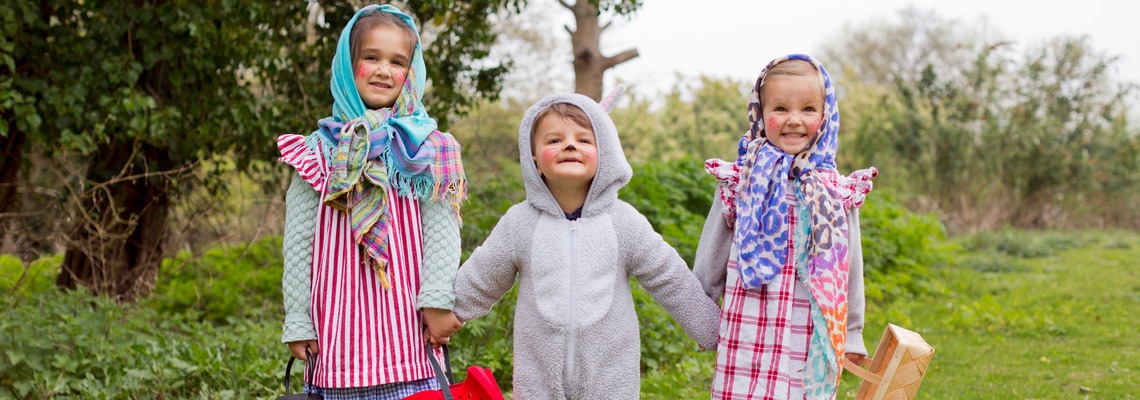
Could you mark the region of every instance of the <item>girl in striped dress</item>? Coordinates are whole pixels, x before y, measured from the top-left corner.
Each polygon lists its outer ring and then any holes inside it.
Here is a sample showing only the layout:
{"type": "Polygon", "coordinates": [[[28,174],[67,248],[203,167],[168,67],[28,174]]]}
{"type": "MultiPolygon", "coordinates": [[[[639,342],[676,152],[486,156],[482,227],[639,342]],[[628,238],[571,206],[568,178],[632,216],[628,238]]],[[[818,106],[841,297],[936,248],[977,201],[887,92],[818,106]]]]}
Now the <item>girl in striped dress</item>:
{"type": "Polygon", "coordinates": [[[296,358],[317,364],[308,389],[330,399],[399,399],[423,390],[438,389],[424,341],[441,344],[460,327],[451,311],[454,299],[452,286],[458,266],[460,245],[458,206],[465,196],[465,182],[458,145],[451,135],[439,132],[420,101],[427,77],[415,22],[395,7],[370,5],[358,11],[342,31],[332,63],[332,115],[319,121],[317,130],[308,135],[282,135],[277,139],[282,160],[297,170],[286,197],[287,211],[283,251],[285,258],[283,284],[285,315],[282,340],[296,358]]]}
{"type": "Polygon", "coordinates": [[[820,63],[805,55],[792,55],[772,61],[761,73],[750,98],[748,114],[752,126],[740,141],[737,160],[732,163],[714,159],[706,162],[706,170],[718,178],[718,193],[705,225],[693,269],[705,290],[714,300],[723,299],[717,361],[712,390],[713,399],[833,399],[837,393],[841,356],[859,362],[867,353],[861,335],[863,324],[863,291],[862,258],[857,210],[870,190],[875,168],[857,171],[847,178],[837,172],[835,162],[839,116],[835,92],[829,77],[820,63]]]}

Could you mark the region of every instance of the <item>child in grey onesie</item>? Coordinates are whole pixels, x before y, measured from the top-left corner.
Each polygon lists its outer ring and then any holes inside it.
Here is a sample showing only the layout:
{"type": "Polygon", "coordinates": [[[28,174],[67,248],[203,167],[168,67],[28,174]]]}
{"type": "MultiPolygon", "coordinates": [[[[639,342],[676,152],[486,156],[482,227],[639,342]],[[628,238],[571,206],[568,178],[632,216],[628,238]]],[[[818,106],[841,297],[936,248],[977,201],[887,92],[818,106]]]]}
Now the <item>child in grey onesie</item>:
{"type": "Polygon", "coordinates": [[[600,104],[579,94],[557,94],[542,99],[525,113],[519,131],[520,160],[527,194],[526,200],[511,207],[484,241],[461,267],[455,285],[455,315],[463,322],[482,316],[514,285],[517,276],[519,287],[514,324],[514,394],[516,398],[637,399],[640,391],[640,350],[639,327],[628,279],[633,276],[703,349],[715,349],[719,326],[719,306],[708,297],[679,254],[654,231],[646,218],[616,194],[633,176],[607,108],[616,101],[617,91],[600,104]]]}

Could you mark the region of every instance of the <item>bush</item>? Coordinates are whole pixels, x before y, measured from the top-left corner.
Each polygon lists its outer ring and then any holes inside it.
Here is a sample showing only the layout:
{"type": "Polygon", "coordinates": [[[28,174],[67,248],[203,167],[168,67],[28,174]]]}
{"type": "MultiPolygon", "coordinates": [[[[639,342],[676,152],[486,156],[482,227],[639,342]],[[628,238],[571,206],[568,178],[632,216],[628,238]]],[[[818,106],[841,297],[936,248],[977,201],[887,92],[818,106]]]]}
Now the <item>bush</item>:
{"type": "Polygon", "coordinates": [[[886,191],[876,190],[869,195],[865,204],[860,210],[860,223],[864,261],[865,291],[867,300],[885,301],[927,290],[936,282],[927,278],[932,266],[943,265],[948,262],[945,229],[934,214],[916,214],[907,210],[886,191]]]}
{"type": "Polygon", "coordinates": [[[172,258],[164,259],[160,270],[157,285],[150,297],[141,301],[161,314],[187,314],[198,315],[214,323],[225,323],[229,321],[272,312],[283,315],[282,281],[283,261],[281,250],[282,238],[277,235],[271,235],[250,243],[218,246],[197,257],[186,251],[182,251],[172,258]]]}
{"type": "Polygon", "coordinates": [[[235,320],[229,326],[217,326],[180,313],[165,313],[141,306],[120,305],[106,298],[89,295],[81,291],[46,291],[0,298],[0,309],[4,310],[0,323],[0,343],[4,343],[5,351],[0,352],[0,398],[42,399],[55,398],[126,399],[191,398],[231,399],[264,398],[281,393],[280,382],[287,356],[276,339],[278,325],[254,318],[235,320]]]}
{"type": "Polygon", "coordinates": [[[63,256],[62,254],[47,256],[26,265],[17,257],[5,254],[0,256],[0,294],[8,295],[15,294],[24,294],[45,291],[53,287],[63,256]]]}

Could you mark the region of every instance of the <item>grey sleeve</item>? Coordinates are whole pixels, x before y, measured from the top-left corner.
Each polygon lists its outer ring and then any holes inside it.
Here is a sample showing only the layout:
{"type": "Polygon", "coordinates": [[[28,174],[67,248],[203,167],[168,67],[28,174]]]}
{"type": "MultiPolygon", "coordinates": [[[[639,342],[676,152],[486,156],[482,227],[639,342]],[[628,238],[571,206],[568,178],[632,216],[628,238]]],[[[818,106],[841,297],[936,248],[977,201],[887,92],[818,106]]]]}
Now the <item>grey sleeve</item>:
{"type": "Polygon", "coordinates": [[[859,216],[857,207],[848,211],[849,270],[847,299],[848,303],[846,352],[867,355],[868,353],[862,336],[862,332],[865,324],[865,307],[863,261],[859,216]]]}
{"type": "Polygon", "coordinates": [[[421,269],[421,287],[417,302],[418,308],[453,309],[455,296],[453,286],[459,266],[461,241],[460,230],[457,216],[452,205],[444,201],[420,200],[422,228],[423,258],[421,269]]]}
{"type": "Polygon", "coordinates": [[[520,260],[527,259],[529,251],[529,242],[524,239],[529,237],[534,225],[532,221],[526,222],[521,209],[530,206],[525,204],[515,204],[498,222],[481,246],[477,247],[459,269],[455,282],[455,305],[453,310],[459,320],[466,322],[487,314],[493,305],[501,299],[514,285],[520,265],[520,260]]]}
{"type": "Polygon", "coordinates": [[[310,299],[313,249],[313,241],[318,205],[318,193],[297,174],[295,174],[286,195],[286,215],[282,247],[284,264],[283,268],[282,289],[285,318],[282,330],[282,342],[286,343],[305,340],[316,340],[316,335],[310,315],[311,297],[310,299]]]}
{"type": "Polygon", "coordinates": [[[705,293],[709,297],[715,302],[719,302],[723,296],[724,290],[726,284],[727,264],[732,246],[733,234],[724,217],[725,206],[719,201],[720,189],[718,188],[706,219],[695,255],[693,270],[705,293]]]}
{"type": "Polygon", "coordinates": [[[631,206],[622,202],[614,217],[614,224],[622,256],[629,271],[648,292],[681,326],[687,335],[705,350],[716,349],[719,335],[720,320],[720,307],[702,291],[701,285],[680,256],[652,227],[646,219],[631,206]]]}

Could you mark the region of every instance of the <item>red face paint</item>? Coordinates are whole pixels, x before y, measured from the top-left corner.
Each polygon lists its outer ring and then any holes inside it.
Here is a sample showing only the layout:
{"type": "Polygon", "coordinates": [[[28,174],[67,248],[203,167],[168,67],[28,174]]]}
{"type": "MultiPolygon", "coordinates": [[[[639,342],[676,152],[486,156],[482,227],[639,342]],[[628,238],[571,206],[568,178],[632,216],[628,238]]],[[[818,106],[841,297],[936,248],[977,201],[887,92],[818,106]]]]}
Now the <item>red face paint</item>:
{"type": "Polygon", "coordinates": [[[542,152],[541,157],[543,164],[549,165],[553,163],[556,156],[560,150],[559,148],[545,148],[542,152]]]}
{"type": "Polygon", "coordinates": [[[819,129],[822,123],[821,119],[813,119],[809,121],[808,122],[807,124],[810,129],[810,132],[818,132],[819,129]]]}
{"type": "Polygon", "coordinates": [[[771,117],[768,121],[766,128],[769,133],[776,131],[778,131],[782,122],[778,117],[771,117]]]}
{"type": "Polygon", "coordinates": [[[362,65],[357,68],[357,78],[364,78],[371,75],[374,70],[374,68],[370,66],[366,65],[362,65]]]}

